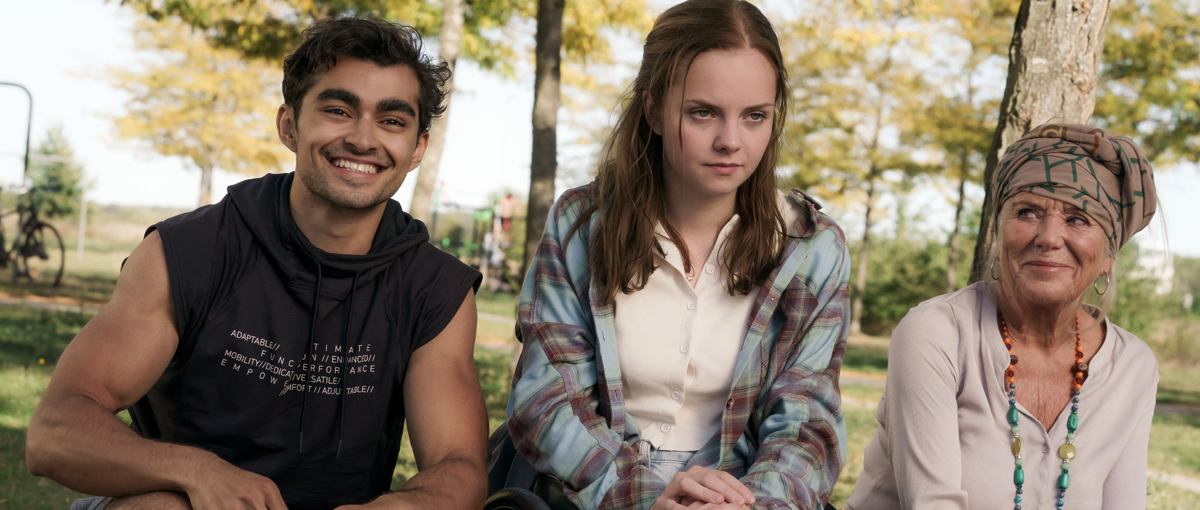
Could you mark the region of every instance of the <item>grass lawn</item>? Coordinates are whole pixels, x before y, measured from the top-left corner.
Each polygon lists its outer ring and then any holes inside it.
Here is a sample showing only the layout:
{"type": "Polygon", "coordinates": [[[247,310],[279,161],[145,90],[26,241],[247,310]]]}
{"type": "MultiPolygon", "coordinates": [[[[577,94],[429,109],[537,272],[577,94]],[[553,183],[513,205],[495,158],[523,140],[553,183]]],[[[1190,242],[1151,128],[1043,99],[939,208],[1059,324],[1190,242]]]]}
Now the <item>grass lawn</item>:
{"type": "MultiPolygon", "coordinates": [[[[30,476],[24,465],[24,437],[31,413],[47,384],[55,362],[64,347],[90,317],[84,314],[37,311],[0,305],[0,509],[60,509],[79,495],[51,481],[30,476]]],[[[480,347],[475,352],[476,364],[484,391],[491,429],[497,427],[504,418],[511,372],[511,326],[498,321],[481,320],[479,328],[480,347]]],[[[847,384],[843,388],[845,418],[848,431],[848,460],[834,491],[832,503],[839,508],[843,507],[863,466],[863,452],[876,428],[874,408],[882,392],[881,388],[847,384]]],[[[1200,477],[1200,417],[1159,417],[1155,418],[1149,457],[1151,469],[1200,477]]],[[[887,370],[886,340],[855,338],[848,347],[844,368],[848,372],[883,375],[887,370]]],[[[1148,509],[1200,509],[1200,494],[1190,493],[1161,482],[1150,481],[1148,509]]],[[[1163,384],[1178,390],[1164,394],[1168,400],[1186,402],[1200,394],[1193,369],[1164,365],[1162,374],[1163,384]]],[[[479,296],[478,307],[481,312],[504,317],[516,315],[512,296],[485,293],[479,296]]],[[[393,488],[398,488],[417,471],[406,436],[393,478],[393,488]]]]}

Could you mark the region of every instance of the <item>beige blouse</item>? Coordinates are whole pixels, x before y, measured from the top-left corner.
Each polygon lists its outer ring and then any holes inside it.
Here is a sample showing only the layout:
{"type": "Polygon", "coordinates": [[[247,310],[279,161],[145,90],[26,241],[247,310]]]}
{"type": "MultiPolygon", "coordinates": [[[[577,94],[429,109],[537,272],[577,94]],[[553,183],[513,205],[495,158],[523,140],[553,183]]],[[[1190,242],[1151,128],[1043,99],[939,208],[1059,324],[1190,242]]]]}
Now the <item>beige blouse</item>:
{"type": "MultiPolygon", "coordinates": [[[[725,402],[731,390],[739,351],[749,328],[750,313],[758,293],[731,296],[725,286],[727,275],[720,263],[720,253],[739,218],[735,214],[720,231],[707,260],[697,267],[695,289],[686,278],[681,254],[660,225],[656,230],[663,255],[655,254],[656,268],[643,289],[631,294],[617,293],[615,300],[615,318],[616,340],[626,412],[636,420],[642,438],[660,450],[697,451],[719,431],[725,402]]],[[[784,193],[777,193],[777,202],[788,225],[795,224],[800,213],[784,193]]]]}
{"type": "MultiPolygon", "coordinates": [[[[865,451],[864,469],[846,506],[850,510],[921,509],[1014,509],[1012,432],[1007,420],[1008,400],[1003,377],[1009,361],[997,324],[995,303],[982,282],[925,302],[908,313],[893,334],[889,351],[889,371],[884,394],[877,409],[878,429],[865,451]]],[[[1078,414],[1080,423],[1075,443],[1079,455],[1069,465],[1070,482],[1065,499],[1065,509],[1145,509],[1148,441],[1158,379],[1157,362],[1147,345],[1132,334],[1106,321],[1106,339],[1089,364],[1089,376],[1081,391],[1078,414]]],[[[1064,408],[1049,431],[1021,405],[1021,389],[1018,383],[1017,397],[1025,474],[1021,510],[1055,510],[1061,463],[1057,449],[1065,442],[1070,406],[1064,408]]]]}

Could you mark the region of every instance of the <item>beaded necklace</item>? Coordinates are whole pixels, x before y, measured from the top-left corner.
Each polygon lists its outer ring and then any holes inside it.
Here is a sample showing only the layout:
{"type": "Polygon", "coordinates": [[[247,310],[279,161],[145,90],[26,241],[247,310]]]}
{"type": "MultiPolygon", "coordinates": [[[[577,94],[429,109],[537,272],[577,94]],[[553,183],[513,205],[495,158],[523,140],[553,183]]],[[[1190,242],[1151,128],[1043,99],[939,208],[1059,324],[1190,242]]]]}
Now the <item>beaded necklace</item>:
{"type": "MultiPolygon", "coordinates": [[[[1062,471],[1057,481],[1058,493],[1057,508],[1063,509],[1065,494],[1070,482],[1069,471],[1070,463],[1076,456],[1077,451],[1074,445],[1075,432],[1078,428],[1079,420],[1077,413],[1080,392],[1088,367],[1083,361],[1083,353],[1078,314],[1075,318],[1076,341],[1075,356],[1076,362],[1070,369],[1075,373],[1071,412],[1067,422],[1068,433],[1065,442],[1059,449],[1059,455],[1063,462],[1061,467],[1062,471]]],[[[1005,320],[1001,315],[1000,320],[1004,342],[1010,356],[1010,363],[1005,373],[1008,385],[1009,408],[1007,418],[1012,428],[1013,441],[1012,448],[1015,465],[1013,480],[1016,490],[1014,510],[1021,510],[1024,476],[1022,464],[1020,433],[1018,424],[1019,413],[1016,407],[1015,376],[1015,369],[1018,359],[1012,352],[1012,345],[1009,337],[1005,320]]]]}

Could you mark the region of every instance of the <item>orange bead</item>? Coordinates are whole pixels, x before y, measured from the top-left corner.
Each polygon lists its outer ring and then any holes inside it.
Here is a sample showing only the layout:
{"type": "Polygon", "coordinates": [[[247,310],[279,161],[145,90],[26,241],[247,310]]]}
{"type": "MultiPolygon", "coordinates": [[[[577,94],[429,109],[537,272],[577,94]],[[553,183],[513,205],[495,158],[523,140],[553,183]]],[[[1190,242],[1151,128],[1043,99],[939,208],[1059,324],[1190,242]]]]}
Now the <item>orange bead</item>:
{"type": "Polygon", "coordinates": [[[1080,390],[1082,385],[1083,384],[1078,382],[1074,384],[1074,389],[1076,390],[1080,390]]]}

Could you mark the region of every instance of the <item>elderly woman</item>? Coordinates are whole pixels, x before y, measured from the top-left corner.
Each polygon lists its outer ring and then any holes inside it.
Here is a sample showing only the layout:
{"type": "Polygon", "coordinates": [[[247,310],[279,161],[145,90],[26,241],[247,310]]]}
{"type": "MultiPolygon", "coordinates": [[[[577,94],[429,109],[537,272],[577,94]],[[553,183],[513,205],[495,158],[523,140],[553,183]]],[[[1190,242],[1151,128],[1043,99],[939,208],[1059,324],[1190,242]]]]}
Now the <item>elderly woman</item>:
{"type": "Polygon", "coordinates": [[[905,317],[891,337],[887,386],[877,409],[879,428],[865,451],[865,465],[847,509],[1122,509],[1145,508],[1147,451],[1158,376],[1156,359],[1142,340],[1104,319],[1116,293],[1115,257],[1120,248],[1151,220],[1157,206],[1152,171],[1139,147],[1128,138],[1084,125],[1041,125],[1011,146],[998,166],[991,190],[996,199],[996,247],[987,281],[923,302],[905,317]],[[1099,296],[1099,307],[1083,303],[1090,288],[1099,296]]]}

